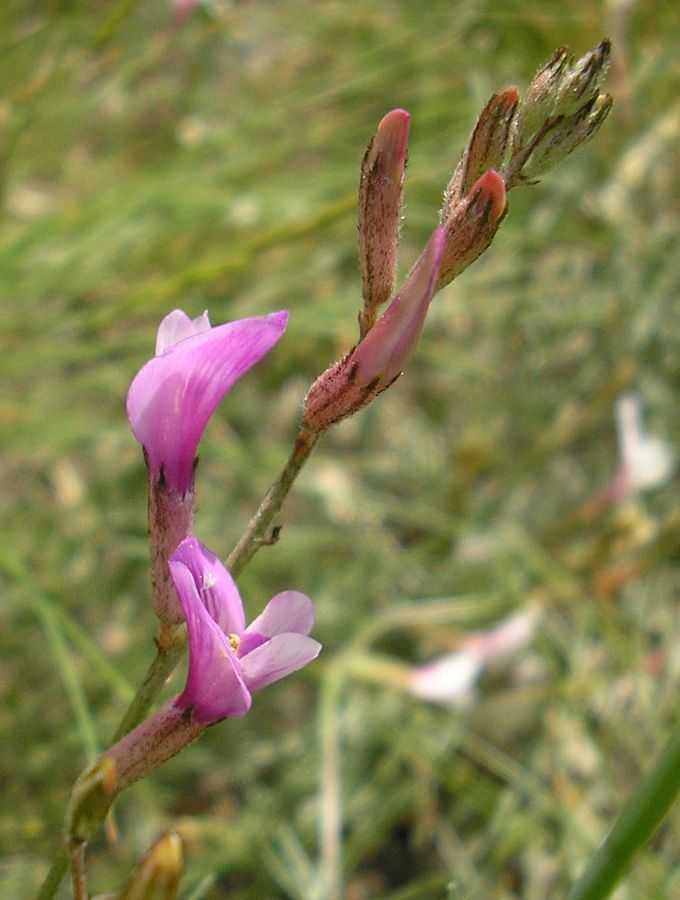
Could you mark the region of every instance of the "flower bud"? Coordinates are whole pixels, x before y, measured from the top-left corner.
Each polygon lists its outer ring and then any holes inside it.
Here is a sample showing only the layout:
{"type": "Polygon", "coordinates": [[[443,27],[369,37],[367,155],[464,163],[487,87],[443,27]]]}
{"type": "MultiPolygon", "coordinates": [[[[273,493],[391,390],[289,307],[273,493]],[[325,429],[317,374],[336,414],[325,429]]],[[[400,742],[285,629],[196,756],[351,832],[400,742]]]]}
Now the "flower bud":
{"type": "Polygon", "coordinates": [[[550,170],[578,147],[593,137],[607,117],[613,104],[611,95],[599,95],[579,110],[575,115],[559,122],[538,145],[523,167],[523,176],[529,180],[550,170]]]}
{"type": "Polygon", "coordinates": [[[440,271],[435,290],[439,290],[449,283],[487,249],[507,211],[506,193],[504,180],[496,171],[490,169],[476,181],[468,193],[442,222],[445,233],[445,244],[440,271]]]}
{"type": "Polygon", "coordinates": [[[311,387],[305,400],[304,411],[305,425],[314,432],[320,432],[364,407],[397,379],[407,364],[419,340],[427,310],[434,291],[444,247],[444,230],[437,228],[417,262],[409,274],[403,287],[397,294],[379,320],[358,345],[321,375],[311,387]]]}
{"type": "Polygon", "coordinates": [[[87,841],[96,830],[105,817],[115,793],[115,786],[117,775],[117,769],[115,761],[107,757],[100,757],[86,769],[78,779],[73,789],[69,803],[66,820],[66,832],[69,838],[76,841],[87,841]]]}
{"type": "Polygon", "coordinates": [[[573,58],[566,47],[560,47],[553,54],[543,67],[539,70],[529,86],[517,112],[515,135],[513,144],[514,150],[525,146],[546,120],[552,116],[557,102],[557,96],[565,73],[573,58]]]}
{"type": "Polygon", "coordinates": [[[374,324],[378,307],[388,300],[394,289],[396,273],[404,178],[406,162],[410,115],[402,109],[394,109],[382,119],[362,161],[358,208],[358,239],[364,308],[360,318],[362,338],[374,324]]]}
{"type": "Polygon", "coordinates": [[[603,40],[596,49],[585,53],[563,76],[557,94],[555,112],[560,115],[569,116],[577,112],[580,108],[598,95],[599,89],[608,71],[611,53],[611,43],[607,40],[603,40]]]}
{"type": "Polygon", "coordinates": [[[154,843],[140,862],[122,891],[118,896],[118,900],[174,900],[177,896],[184,863],[182,841],[177,833],[170,832],[165,834],[154,843]]]}
{"type": "Polygon", "coordinates": [[[504,173],[508,188],[541,174],[552,168],[597,131],[608,114],[612,104],[611,96],[597,94],[608,69],[611,47],[609,41],[603,40],[596,49],[585,54],[575,64],[567,48],[560,48],[534,78],[518,111],[512,145],[512,154],[504,173]]]}
{"type": "Polygon", "coordinates": [[[503,163],[519,100],[519,90],[515,85],[494,94],[487,103],[480,116],[470,138],[467,148],[445,192],[444,213],[447,217],[469,191],[480,176],[489,169],[502,170],[503,163]]]}

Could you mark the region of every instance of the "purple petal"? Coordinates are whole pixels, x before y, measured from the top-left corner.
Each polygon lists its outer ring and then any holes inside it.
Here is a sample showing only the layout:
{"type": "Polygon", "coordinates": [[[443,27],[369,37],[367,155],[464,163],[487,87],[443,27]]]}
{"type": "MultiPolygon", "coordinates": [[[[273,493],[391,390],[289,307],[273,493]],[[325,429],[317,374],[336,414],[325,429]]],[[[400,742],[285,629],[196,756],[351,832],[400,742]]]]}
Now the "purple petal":
{"type": "Polygon", "coordinates": [[[260,632],[254,632],[246,631],[240,636],[240,640],[237,652],[237,656],[240,658],[248,654],[261,645],[270,640],[270,637],[260,632]]]}
{"type": "Polygon", "coordinates": [[[311,599],[304,594],[294,591],[284,591],[274,596],[269,602],[263,611],[247,628],[247,632],[259,631],[271,637],[282,633],[291,632],[306,635],[310,633],[314,620],[314,609],[311,599]]]}
{"type": "Polygon", "coordinates": [[[233,633],[240,634],[245,630],[245,616],[242,601],[237,587],[230,574],[219,559],[204,545],[193,536],[182,541],[174,552],[170,562],[171,572],[173,561],[181,563],[190,571],[196,592],[209,615],[227,636],[233,633]]]}
{"type": "Polygon", "coordinates": [[[321,644],[314,640],[301,634],[286,633],[277,635],[240,659],[242,676],[250,691],[254,692],[269,684],[278,680],[299,669],[317,657],[321,649],[321,644]]]}
{"type": "Polygon", "coordinates": [[[173,347],[182,340],[194,335],[209,331],[211,327],[207,311],[200,316],[193,320],[181,310],[176,309],[170,313],[162,320],[157,333],[155,355],[160,356],[167,350],[173,347]]]}
{"type": "Polygon", "coordinates": [[[238,380],[275,345],[285,330],[288,314],[283,311],[263,317],[238,320],[186,338],[148,362],[135,376],[128,392],[127,413],[132,430],[139,443],[145,448],[152,477],[159,478],[162,469],[167,483],[183,495],[192,485],[194,462],[199,442],[208,420],[222,399],[238,380]]]}
{"type": "Polygon", "coordinates": [[[393,299],[385,312],[351,355],[357,366],[357,378],[361,384],[367,384],[377,377],[387,387],[405,368],[419,341],[427,311],[434,292],[445,244],[444,230],[437,228],[408,276],[403,286],[393,299]]]}
{"type": "Polygon", "coordinates": [[[193,574],[185,564],[174,559],[169,562],[172,575],[186,619],[189,647],[189,660],[187,680],[184,690],[177,700],[179,705],[192,709],[192,713],[197,721],[211,723],[227,717],[241,716],[249,709],[252,702],[251,694],[246,686],[239,663],[224,632],[208,613],[198,593],[193,574]]]}

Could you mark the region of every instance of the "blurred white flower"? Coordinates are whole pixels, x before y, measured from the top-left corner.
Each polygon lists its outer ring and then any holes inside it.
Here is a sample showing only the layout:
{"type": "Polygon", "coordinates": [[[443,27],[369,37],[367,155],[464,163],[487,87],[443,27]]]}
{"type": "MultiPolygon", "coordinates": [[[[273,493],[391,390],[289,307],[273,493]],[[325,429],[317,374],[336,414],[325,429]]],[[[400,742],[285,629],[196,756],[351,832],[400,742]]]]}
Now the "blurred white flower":
{"type": "Polygon", "coordinates": [[[470,698],[471,692],[484,667],[484,660],[472,653],[462,650],[442,657],[431,663],[413,669],[408,687],[412,694],[420,699],[447,704],[460,705],[470,698]]]}
{"type": "Polygon", "coordinates": [[[492,629],[473,633],[466,638],[458,651],[443,656],[428,664],[411,669],[407,689],[418,698],[447,705],[461,705],[470,699],[473,688],[485,668],[503,663],[527,646],[534,634],[540,618],[540,611],[535,607],[528,607],[509,616],[492,629]]]}
{"type": "Polygon", "coordinates": [[[677,463],[677,457],[669,443],[657,436],[649,434],[644,427],[642,419],[642,402],[638,393],[627,393],[619,398],[616,404],[615,411],[619,450],[619,465],[608,490],[609,499],[615,503],[629,499],[639,493],[665,484],[673,474],[677,463]]]}

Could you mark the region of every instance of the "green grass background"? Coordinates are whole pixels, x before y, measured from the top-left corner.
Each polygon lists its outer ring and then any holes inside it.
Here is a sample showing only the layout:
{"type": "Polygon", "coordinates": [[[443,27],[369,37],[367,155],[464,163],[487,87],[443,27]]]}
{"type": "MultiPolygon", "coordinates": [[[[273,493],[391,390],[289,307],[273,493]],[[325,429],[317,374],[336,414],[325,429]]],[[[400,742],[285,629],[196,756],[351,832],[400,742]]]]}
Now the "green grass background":
{"type": "MultiPolygon", "coordinates": [[[[623,389],[636,388],[646,401],[649,424],[678,446],[680,142],[676,3],[486,0],[222,2],[176,26],[166,2],[4,1],[0,10],[0,429],[0,542],[2,553],[0,616],[0,897],[31,897],[57,844],[70,784],[96,748],[103,748],[152,655],[155,623],[149,600],[143,463],[124,416],[124,397],[132,376],[151,354],[158,321],[177,305],[195,316],[208,307],[213,323],[288,308],[292,316],[286,337],[221,406],[204,437],[198,474],[197,535],[225,558],[288,454],[307,385],[355,340],[360,287],[356,258],[355,200],[360,158],[382,114],[399,105],[413,114],[400,271],[406,273],[436,222],[440,196],[476,115],[492,91],[516,82],[524,89],[538,66],[562,43],[580,52],[612,38],[614,111],[596,140],[535,186],[512,191],[510,212],[490,250],[435,300],[414,364],[388,394],[322,439],[282,512],[282,541],[258,554],[239,580],[250,615],[280,590],[291,586],[314,597],[323,656],[307,670],[259,694],[249,716],[222,724],[118,801],[114,823],[88,854],[92,893],[119,888],[134,861],[163,829],[178,828],[188,848],[182,897],[324,900],[342,868],[347,899],[561,898],[612,822],[624,799],[651,764],[678,715],[680,633],[678,629],[678,482],[598,517],[574,513],[608,482],[617,463],[612,404],[623,389]],[[530,651],[513,671],[484,678],[474,702],[462,712],[426,705],[388,684],[373,684],[355,664],[358,650],[418,664],[453,647],[462,632],[489,625],[531,600],[545,615],[530,651]]],[[[636,860],[618,900],[680,896],[680,816],[675,812],[636,860]]],[[[183,685],[181,666],[168,692],[183,685]]]]}

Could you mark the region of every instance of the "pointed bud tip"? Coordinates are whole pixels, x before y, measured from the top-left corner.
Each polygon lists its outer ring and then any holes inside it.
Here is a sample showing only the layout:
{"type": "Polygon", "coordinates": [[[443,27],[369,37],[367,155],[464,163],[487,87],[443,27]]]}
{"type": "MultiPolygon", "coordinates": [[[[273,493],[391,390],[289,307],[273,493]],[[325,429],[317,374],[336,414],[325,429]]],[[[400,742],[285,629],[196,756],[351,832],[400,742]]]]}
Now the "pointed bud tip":
{"type": "Polygon", "coordinates": [[[511,85],[501,91],[500,94],[504,101],[506,110],[509,110],[519,102],[520,92],[518,85],[511,85]]]}
{"type": "Polygon", "coordinates": [[[103,754],[80,775],[74,786],[69,802],[66,828],[69,836],[81,840],[88,840],[104,818],[117,789],[118,766],[115,759],[103,754]]]}
{"type": "Polygon", "coordinates": [[[151,854],[156,867],[164,869],[166,873],[181,873],[183,865],[183,848],[180,836],[175,832],[168,832],[158,839],[151,849],[151,854]]]}
{"type": "Polygon", "coordinates": [[[478,194],[477,202],[480,207],[488,208],[491,219],[496,220],[500,219],[506,211],[507,202],[505,182],[502,176],[495,169],[489,169],[474,183],[469,193],[473,195],[478,194]]]}
{"type": "Polygon", "coordinates": [[[406,162],[410,121],[410,114],[405,110],[398,108],[387,113],[382,119],[379,124],[373,144],[372,151],[376,159],[380,158],[380,164],[385,173],[396,182],[401,182],[406,162]]]}
{"type": "Polygon", "coordinates": [[[177,896],[178,888],[184,865],[182,842],[177,832],[170,832],[161,836],[150,848],[136,867],[122,892],[115,896],[120,900],[174,900],[177,896]]]}
{"type": "Polygon", "coordinates": [[[607,38],[603,38],[602,40],[596,49],[596,54],[604,59],[608,58],[611,53],[611,41],[607,38]]]}

